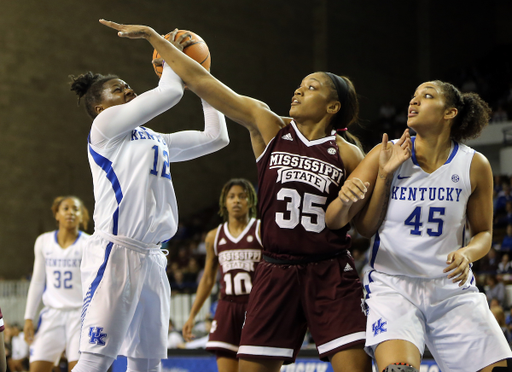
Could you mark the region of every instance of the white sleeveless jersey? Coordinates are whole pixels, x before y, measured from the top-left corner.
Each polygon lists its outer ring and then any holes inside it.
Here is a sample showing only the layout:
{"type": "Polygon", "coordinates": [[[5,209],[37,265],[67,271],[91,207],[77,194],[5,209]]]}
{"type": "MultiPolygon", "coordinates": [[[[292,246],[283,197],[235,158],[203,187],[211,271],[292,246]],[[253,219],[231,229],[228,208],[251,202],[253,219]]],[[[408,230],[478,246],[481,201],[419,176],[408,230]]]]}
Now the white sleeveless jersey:
{"type": "Polygon", "coordinates": [[[423,171],[416,161],[413,136],[413,146],[412,157],[402,164],[395,173],[392,183],[386,216],[374,239],[370,257],[370,266],[379,271],[393,275],[404,275],[416,277],[436,278],[446,276],[443,270],[447,267],[446,260],[448,254],[464,246],[467,202],[471,194],[470,167],[475,151],[466,145],[453,142],[451,152],[445,164],[430,174],[423,171]]]}
{"type": "Polygon", "coordinates": [[[83,232],[79,232],[79,236],[72,245],[64,249],[58,244],[57,237],[57,231],[45,233],[39,236],[36,241],[34,250],[35,256],[33,276],[30,284],[25,315],[25,319],[34,319],[41,298],[45,306],[57,309],[81,309],[83,301],[80,268],[83,251],[89,235],[83,232]]]}

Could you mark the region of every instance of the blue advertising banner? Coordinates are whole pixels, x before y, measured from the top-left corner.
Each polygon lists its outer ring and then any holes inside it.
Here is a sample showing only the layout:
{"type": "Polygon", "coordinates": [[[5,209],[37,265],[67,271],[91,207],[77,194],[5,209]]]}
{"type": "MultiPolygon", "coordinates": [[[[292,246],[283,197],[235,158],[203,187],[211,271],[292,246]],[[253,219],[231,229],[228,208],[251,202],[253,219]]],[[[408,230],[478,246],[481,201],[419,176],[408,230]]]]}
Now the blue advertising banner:
{"type": "MultiPolygon", "coordinates": [[[[163,360],[162,361],[162,372],[218,372],[216,362],[215,356],[211,355],[201,355],[179,356],[175,355],[163,360]]],[[[334,372],[330,364],[313,358],[301,358],[299,357],[294,364],[286,365],[281,368],[281,372],[334,372]]],[[[441,372],[434,360],[423,360],[419,372],[441,372]]],[[[118,357],[112,367],[112,372],[126,372],[126,357],[118,357]]],[[[378,372],[374,366],[373,371],[378,372]]]]}

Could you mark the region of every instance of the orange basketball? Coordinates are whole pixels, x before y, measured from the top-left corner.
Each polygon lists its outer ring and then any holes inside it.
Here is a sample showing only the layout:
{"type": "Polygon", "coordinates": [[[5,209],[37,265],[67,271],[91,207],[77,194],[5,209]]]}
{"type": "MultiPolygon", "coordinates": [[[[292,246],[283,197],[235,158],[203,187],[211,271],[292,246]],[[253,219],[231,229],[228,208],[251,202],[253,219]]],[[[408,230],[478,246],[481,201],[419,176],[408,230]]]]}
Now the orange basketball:
{"type": "MultiPolygon", "coordinates": [[[[192,43],[183,49],[183,52],[193,59],[200,63],[203,67],[209,71],[211,63],[211,58],[209,50],[207,45],[203,39],[198,35],[193,32],[186,30],[179,30],[175,36],[175,40],[184,33],[188,32],[191,36],[192,43]]],[[[156,74],[161,77],[162,72],[163,68],[160,66],[153,65],[156,74]]],[[[153,59],[162,58],[156,50],[153,51],[153,59]]],[[[170,33],[164,36],[168,40],[170,40],[170,33]]]]}

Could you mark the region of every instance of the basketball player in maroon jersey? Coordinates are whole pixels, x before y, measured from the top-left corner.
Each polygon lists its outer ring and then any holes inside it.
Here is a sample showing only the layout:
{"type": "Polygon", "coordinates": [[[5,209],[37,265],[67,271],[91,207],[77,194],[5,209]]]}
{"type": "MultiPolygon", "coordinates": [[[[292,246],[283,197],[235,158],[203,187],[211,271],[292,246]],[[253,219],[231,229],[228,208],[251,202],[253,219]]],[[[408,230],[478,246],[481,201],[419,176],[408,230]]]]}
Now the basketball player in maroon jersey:
{"type": "Polygon", "coordinates": [[[183,328],[183,334],[187,342],[191,340],[195,317],[210,294],[215,283],[218,269],[220,269],[221,283],[220,297],[207,344],[205,349],[216,354],[218,370],[224,372],[238,372],[238,364],[237,353],[248,300],[252,285],[254,271],[261,258],[261,240],[259,236],[260,221],[256,219],[256,208],[257,200],[256,193],[251,183],[244,179],[231,179],[223,187],[219,202],[219,213],[225,222],[207,233],[205,241],[207,253],[204,272],[197,290],[196,297],[188,319],[183,328]]]}
{"type": "Polygon", "coordinates": [[[316,72],[305,77],[293,94],[289,113],[293,120],[278,116],[263,102],[236,93],[212,76],[199,64],[178,50],[151,28],[146,26],[126,25],[100,20],[102,24],[118,30],[121,37],[147,39],[170,66],[187,84],[188,88],[230,118],[249,129],[259,174],[258,193],[258,210],[262,223],[263,261],[257,266],[238,353],[240,371],[248,372],[279,371],[283,363],[290,363],[295,360],[308,327],[316,344],[321,360],[330,360],[335,372],[359,372],[371,370],[371,361],[364,351],[366,317],[363,310],[363,295],[362,286],[348,250],[352,238],[347,235],[348,225],[333,231],[325,226],[325,209],[336,198],[345,179],[363,159],[363,153],[345,129],[358,118],[358,100],[353,84],[348,78],[325,72],[316,72]]]}

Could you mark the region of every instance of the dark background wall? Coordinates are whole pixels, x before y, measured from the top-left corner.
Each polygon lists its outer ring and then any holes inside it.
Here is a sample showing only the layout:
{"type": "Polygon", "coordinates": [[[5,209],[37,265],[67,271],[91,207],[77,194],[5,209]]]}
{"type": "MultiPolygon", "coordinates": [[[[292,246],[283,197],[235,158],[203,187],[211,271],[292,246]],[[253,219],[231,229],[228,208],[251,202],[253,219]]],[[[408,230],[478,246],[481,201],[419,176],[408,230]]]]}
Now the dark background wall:
{"type": "MultiPolygon", "coordinates": [[[[238,92],[265,101],[278,114],[287,115],[293,90],[304,76],[316,70],[329,70],[352,78],[361,97],[361,121],[368,126],[376,116],[379,106],[388,99],[403,107],[419,82],[448,75],[462,66],[468,66],[486,59],[500,59],[512,44],[512,32],[509,26],[512,7],[508,1],[475,2],[428,0],[410,1],[286,0],[146,1],[0,0],[0,201],[0,278],[18,278],[31,272],[33,259],[33,243],[38,235],[56,227],[49,208],[54,197],[71,193],[82,198],[92,213],[93,207],[92,183],[87,158],[86,142],[90,121],[69,88],[68,75],[89,71],[118,74],[139,93],[154,87],[158,82],[150,64],[152,48],[146,41],[119,39],[115,32],[99,24],[97,19],[104,18],[123,23],[144,23],[164,34],[176,27],[193,30],[206,39],[212,54],[212,74],[238,92]]],[[[223,182],[232,177],[245,177],[256,183],[254,160],[246,130],[228,121],[231,144],[217,153],[201,159],[172,165],[172,172],[182,219],[186,219],[215,204],[223,182]]],[[[171,132],[187,128],[201,129],[203,124],[200,100],[188,91],[180,104],[147,125],[158,131],[171,132]]],[[[378,126],[366,130],[379,131],[378,126]]]]}

